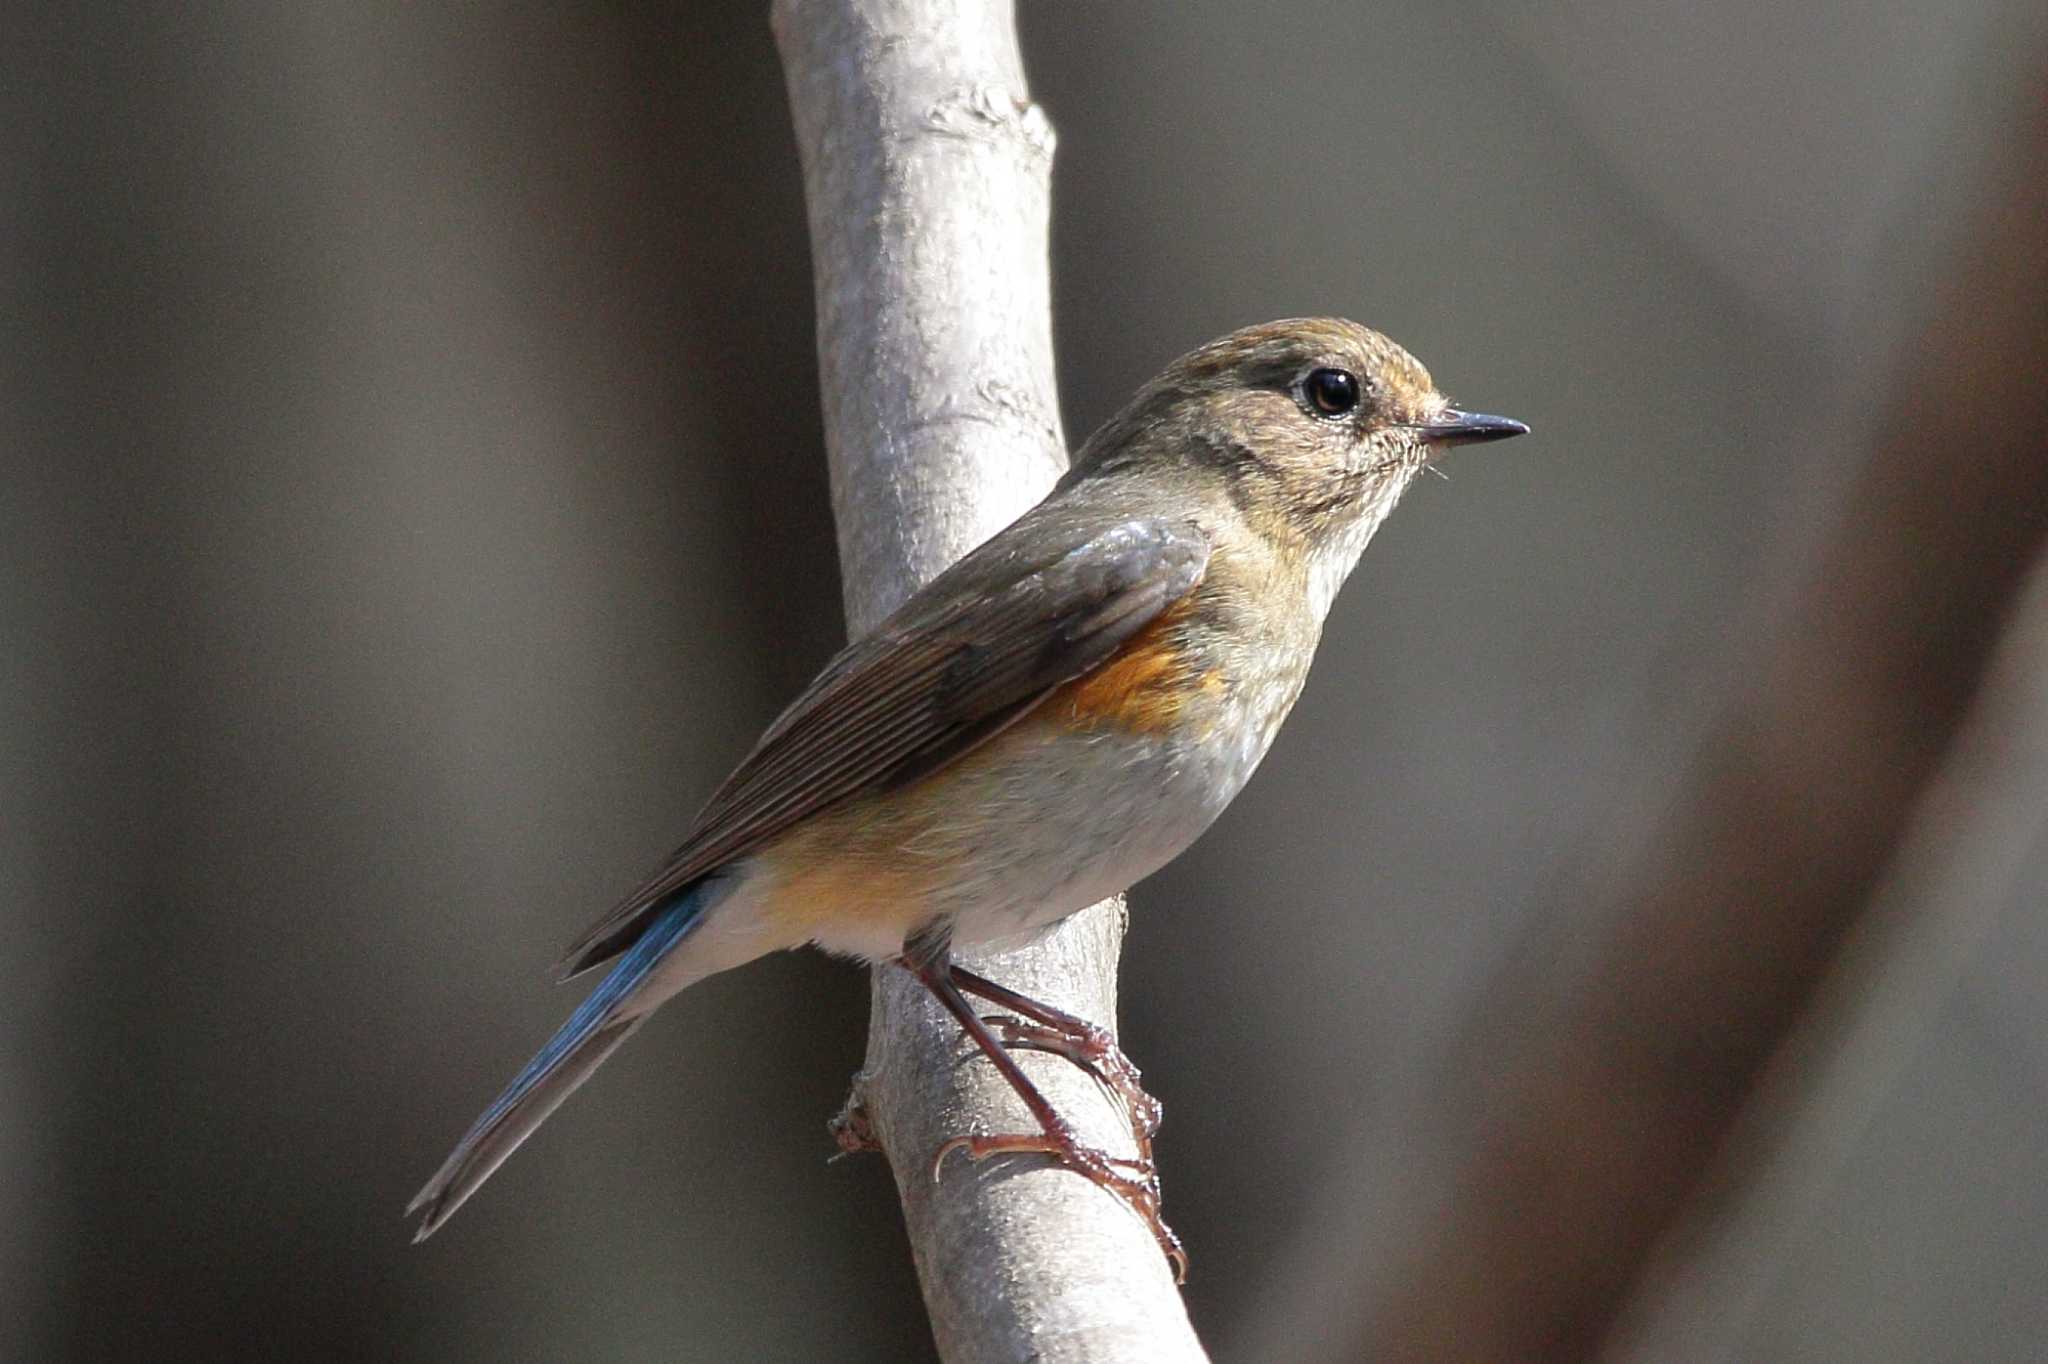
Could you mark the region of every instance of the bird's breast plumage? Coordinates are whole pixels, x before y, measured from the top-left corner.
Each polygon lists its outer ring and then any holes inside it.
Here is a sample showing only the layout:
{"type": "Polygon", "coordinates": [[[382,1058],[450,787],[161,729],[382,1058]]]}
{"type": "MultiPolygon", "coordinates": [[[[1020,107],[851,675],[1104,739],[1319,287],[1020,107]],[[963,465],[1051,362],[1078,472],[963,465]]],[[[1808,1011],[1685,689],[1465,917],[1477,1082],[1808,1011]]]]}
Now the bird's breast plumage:
{"type": "Polygon", "coordinates": [[[906,934],[943,919],[961,944],[995,940],[1049,924],[1150,874],[1190,845],[1239,792],[1262,759],[1301,686],[1313,641],[1247,639],[1218,614],[1216,602],[1189,597],[1095,668],[1058,688],[1017,723],[955,762],[908,788],[851,802],[810,822],[755,860],[789,936],[871,959],[894,955],[906,934]]]}

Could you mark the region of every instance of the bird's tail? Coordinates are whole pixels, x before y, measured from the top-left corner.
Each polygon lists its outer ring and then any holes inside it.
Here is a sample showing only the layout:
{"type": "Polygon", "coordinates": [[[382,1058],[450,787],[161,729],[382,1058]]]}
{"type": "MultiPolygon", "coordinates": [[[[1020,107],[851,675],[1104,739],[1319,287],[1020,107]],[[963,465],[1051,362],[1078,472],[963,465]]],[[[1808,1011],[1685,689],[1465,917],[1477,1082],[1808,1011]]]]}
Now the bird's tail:
{"type": "Polygon", "coordinates": [[[672,971],[663,973],[660,991],[646,990],[651,976],[702,921],[714,897],[709,882],[693,886],[650,920],[645,931],[551,1039],[468,1130],[441,1167],[406,1207],[407,1216],[424,1214],[414,1239],[423,1241],[442,1225],[525,1139],[637,1028],[649,1013],[680,986],[672,971]]]}

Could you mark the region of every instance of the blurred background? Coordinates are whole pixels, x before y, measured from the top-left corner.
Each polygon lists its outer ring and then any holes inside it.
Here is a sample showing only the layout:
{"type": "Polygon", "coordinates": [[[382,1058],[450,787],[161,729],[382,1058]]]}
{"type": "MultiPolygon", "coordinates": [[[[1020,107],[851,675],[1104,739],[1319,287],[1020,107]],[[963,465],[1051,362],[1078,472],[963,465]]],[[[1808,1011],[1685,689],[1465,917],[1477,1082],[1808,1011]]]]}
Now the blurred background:
{"type": "MultiPolygon", "coordinates": [[[[932,1350],[884,1164],[830,1156],[825,1127],[864,1051],[865,975],[810,955],[766,961],[680,997],[435,1240],[414,1249],[399,1210],[467,1123],[575,1001],[545,974],[560,947],[668,850],[712,785],[843,638],[818,413],[800,176],[764,7],[661,2],[488,15],[385,3],[90,7],[9,14],[0,125],[6,344],[0,570],[0,1357],[65,1359],[929,1359],[932,1350]]],[[[1031,88],[1059,130],[1052,248],[1061,388],[1074,443],[1171,356],[1239,324],[1308,312],[1352,315],[1406,343],[1457,401],[1529,421],[1532,438],[1458,456],[1410,495],[1337,605],[1312,685],[1257,781],[1198,848],[1134,893],[1124,1039],[1169,1113],[1160,1144],[1171,1219],[1194,1251],[1189,1310],[1220,1360],[1278,1360],[1333,1346],[1433,1176],[1421,1114],[1446,1106],[1461,1032],[1500,982],[1600,931],[1554,894],[1660,805],[1758,603],[1812,551],[1962,239],[2048,34],[2040,8],[2006,0],[1650,3],[1025,6],[1031,88]]],[[[2048,1340],[2048,819],[2048,601],[2030,595],[1963,745],[1741,1138],[1743,1157],[1632,1301],[1614,1355],[1659,1360],[2019,1360],[2048,1340]]]]}

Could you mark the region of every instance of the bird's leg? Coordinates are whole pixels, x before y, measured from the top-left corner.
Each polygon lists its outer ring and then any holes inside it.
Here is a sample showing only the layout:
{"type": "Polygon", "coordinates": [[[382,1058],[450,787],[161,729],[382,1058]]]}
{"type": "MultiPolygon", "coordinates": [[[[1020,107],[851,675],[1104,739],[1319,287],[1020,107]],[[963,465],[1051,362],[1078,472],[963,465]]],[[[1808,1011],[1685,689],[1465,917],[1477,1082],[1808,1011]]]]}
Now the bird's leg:
{"type": "Polygon", "coordinates": [[[998,1031],[1004,1044],[1061,1055],[1088,1071],[1123,1102],[1142,1155],[1149,1161],[1151,1140],[1157,1133],[1164,1113],[1160,1102],[1141,1087],[1141,1074],[1107,1030],[955,965],[951,969],[952,980],[961,990],[1023,1016],[1029,1023],[998,1015],[983,1019],[998,1031]]]}
{"type": "Polygon", "coordinates": [[[963,996],[944,950],[925,958],[906,956],[902,962],[954,1017],[1025,1104],[1042,1129],[1038,1134],[960,1135],[943,1144],[933,1159],[935,1180],[946,1156],[956,1149],[979,1161],[1001,1153],[1045,1153],[1123,1200],[1145,1222],[1176,1269],[1176,1280],[1184,1280],[1188,1259],[1175,1233],[1162,1221],[1160,1185],[1149,1155],[1149,1141],[1140,1144],[1141,1160],[1134,1161],[1113,1157],[1101,1149],[1083,1145],[1076,1130],[1048,1101],[963,996]],[[1118,1166],[1130,1167],[1136,1174],[1123,1173],[1118,1166]]]}

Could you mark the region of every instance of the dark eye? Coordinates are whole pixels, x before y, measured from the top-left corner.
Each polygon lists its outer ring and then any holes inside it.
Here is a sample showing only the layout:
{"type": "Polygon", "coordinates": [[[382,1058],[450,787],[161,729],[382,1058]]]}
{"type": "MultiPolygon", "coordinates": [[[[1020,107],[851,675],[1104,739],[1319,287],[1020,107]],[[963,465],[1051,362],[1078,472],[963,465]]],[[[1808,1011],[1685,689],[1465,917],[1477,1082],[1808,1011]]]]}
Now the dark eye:
{"type": "Polygon", "coordinates": [[[1303,393],[1316,411],[1326,416],[1337,417],[1350,413],[1358,406],[1360,389],[1356,376],[1345,370],[1334,368],[1319,368],[1309,373],[1303,381],[1303,393]]]}

